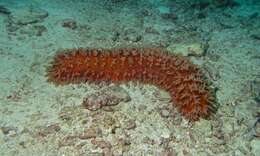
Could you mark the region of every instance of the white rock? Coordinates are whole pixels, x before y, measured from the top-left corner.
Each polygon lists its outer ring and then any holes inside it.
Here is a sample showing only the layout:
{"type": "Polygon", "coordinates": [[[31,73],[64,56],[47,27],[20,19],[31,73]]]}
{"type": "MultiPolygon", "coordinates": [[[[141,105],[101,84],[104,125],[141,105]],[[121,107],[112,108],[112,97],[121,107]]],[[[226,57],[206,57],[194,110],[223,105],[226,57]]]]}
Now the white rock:
{"type": "Polygon", "coordinates": [[[172,45],[167,48],[167,50],[172,52],[175,53],[180,54],[184,56],[200,56],[204,55],[204,51],[203,46],[199,43],[188,43],[190,44],[186,43],[188,44],[178,44],[172,45]]]}

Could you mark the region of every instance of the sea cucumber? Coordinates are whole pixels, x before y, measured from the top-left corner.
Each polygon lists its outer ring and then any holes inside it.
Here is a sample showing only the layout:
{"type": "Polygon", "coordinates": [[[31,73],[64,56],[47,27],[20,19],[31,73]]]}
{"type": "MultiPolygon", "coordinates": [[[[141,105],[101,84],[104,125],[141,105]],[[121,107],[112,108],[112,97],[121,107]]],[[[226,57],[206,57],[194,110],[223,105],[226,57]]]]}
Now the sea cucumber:
{"type": "Polygon", "coordinates": [[[101,82],[103,81],[117,83],[124,83],[130,81],[139,82],[145,84],[151,84],[156,86],[169,92],[172,99],[172,103],[174,104],[184,117],[191,121],[198,121],[201,117],[207,119],[216,110],[214,93],[206,81],[202,71],[194,64],[184,57],[179,55],[173,55],[162,49],[152,48],[129,48],[107,49],[88,49],[81,48],[77,49],[62,50],[62,52],[58,52],[48,68],[47,73],[48,80],[58,85],[62,85],[71,83],[92,82],[101,82]]]}

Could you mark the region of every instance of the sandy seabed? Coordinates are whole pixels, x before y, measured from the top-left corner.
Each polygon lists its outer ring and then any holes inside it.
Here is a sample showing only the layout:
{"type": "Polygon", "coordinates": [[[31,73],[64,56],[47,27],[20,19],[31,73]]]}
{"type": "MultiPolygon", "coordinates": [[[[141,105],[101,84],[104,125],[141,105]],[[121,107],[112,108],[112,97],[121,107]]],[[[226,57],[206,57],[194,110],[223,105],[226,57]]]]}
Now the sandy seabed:
{"type": "Polygon", "coordinates": [[[0,0],[0,156],[31,156],[35,155],[50,156],[62,155],[67,156],[111,156],[137,156],[146,155],[157,156],[192,155],[207,156],[211,155],[236,156],[242,155],[253,156],[260,152],[260,32],[260,4],[257,0],[241,1],[227,0],[225,4],[203,2],[154,0],[139,1],[127,0],[81,0],[77,1],[73,0],[14,0],[8,1],[0,0]],[[170,99],[169,95],[155,86],[129,83],[119,85],[93,84],[86,83],[58,86],[46,81],[46,70],[55,54],[63,49],[80,47],[91,48],[138,47],[159,47],[164,48],[173,53],[179,53],[186,56],[202,68],[215,89],[219,108],[210,120],[201,120],[197,122],[191,123],[184,119],[170,104],[170,99]],[[108,98],[113,94],[117,99],[103,107],[99,106],[87,109],[81,105],[88,98],[108,98]]]}

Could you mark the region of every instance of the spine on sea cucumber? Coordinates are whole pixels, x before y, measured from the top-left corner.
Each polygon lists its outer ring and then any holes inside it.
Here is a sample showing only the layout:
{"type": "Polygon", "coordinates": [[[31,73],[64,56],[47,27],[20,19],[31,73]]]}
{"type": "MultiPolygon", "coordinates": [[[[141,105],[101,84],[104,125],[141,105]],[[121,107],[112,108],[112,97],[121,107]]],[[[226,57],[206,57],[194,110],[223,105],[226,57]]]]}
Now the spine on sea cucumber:
{"type": "Polygon", "coordinates": [[[133,48],[123,48],[121,49],[76,49],[66,50],[56,55],[51,65],[48,69],[48,80],[53,82],[56,84],[62,84],[87,82],[97,82],[106,81],[116,83],[122,83],[130,81],[137,81],[146,84],[153,84],[169,92],[172,98],[173,103],[186,118],[192,121],[196,121],[201,117],[206,118],[210,116],[215,110],[214,104],[215,100],[213,93],[209,88],[200,69],[196,65],[192,64],[189,60],[181,56],[170,54],[160,49],[145,48],[141,49],[133,48]]]}

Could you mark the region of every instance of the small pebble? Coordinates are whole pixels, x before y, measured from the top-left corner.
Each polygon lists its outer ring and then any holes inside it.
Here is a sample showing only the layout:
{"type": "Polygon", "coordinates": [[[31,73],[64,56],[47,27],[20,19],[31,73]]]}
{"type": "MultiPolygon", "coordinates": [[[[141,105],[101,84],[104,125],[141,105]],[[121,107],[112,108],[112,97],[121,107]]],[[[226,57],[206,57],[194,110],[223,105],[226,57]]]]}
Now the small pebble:
{"type": "Polygon", "coordinates": [[[79,135],[79,138],[82,139],[86,139],[95,138],[102,135],[102,133],[101,129],[97,128],[89,128],[85,130],[83,134],[79,135]]]}
{"type": "Polygon", "coordinates": [[[162,109],[160,112],[160,115],[164,118],[168,118],[170,116],[170,112],[166,109],[162,109]]]}
{"type": "Polygon", "coordinates": [[[8,136],[13,137],[15,137],[17,134],[15,130],[11,130],[10,132],[9,130],[8,136]]]}
{"type": "Polygon", "coordinates": [[[66,19],[62,21],[62,27],[72,29],[73,30],[77,28],[77,22],[75,20],[71,19],[66,19]]]}
{"type": "Polygon", "coordinates": [[[134,120],[129,120],[126,124],[126,129],[128,130],[135,129],[136,128],[136,124],[134,120]]]}
{"type": "Polygon", "coordinates": [[[109,149],[113,148],[111,147],[113,146],[109,143],[111,142],[105,141],[102,139],[100,140],[94,139],[90,141],[92,142],[91,143],[96,146],[102,149],[108,148],[109,149]]]}
{"type": "Polygon", "coordinates": [[[4,135],[12,136],[12,137],[16,135],[17,133],[17,128],[11,127],[0,127],[0,128],[4,135]]]}

